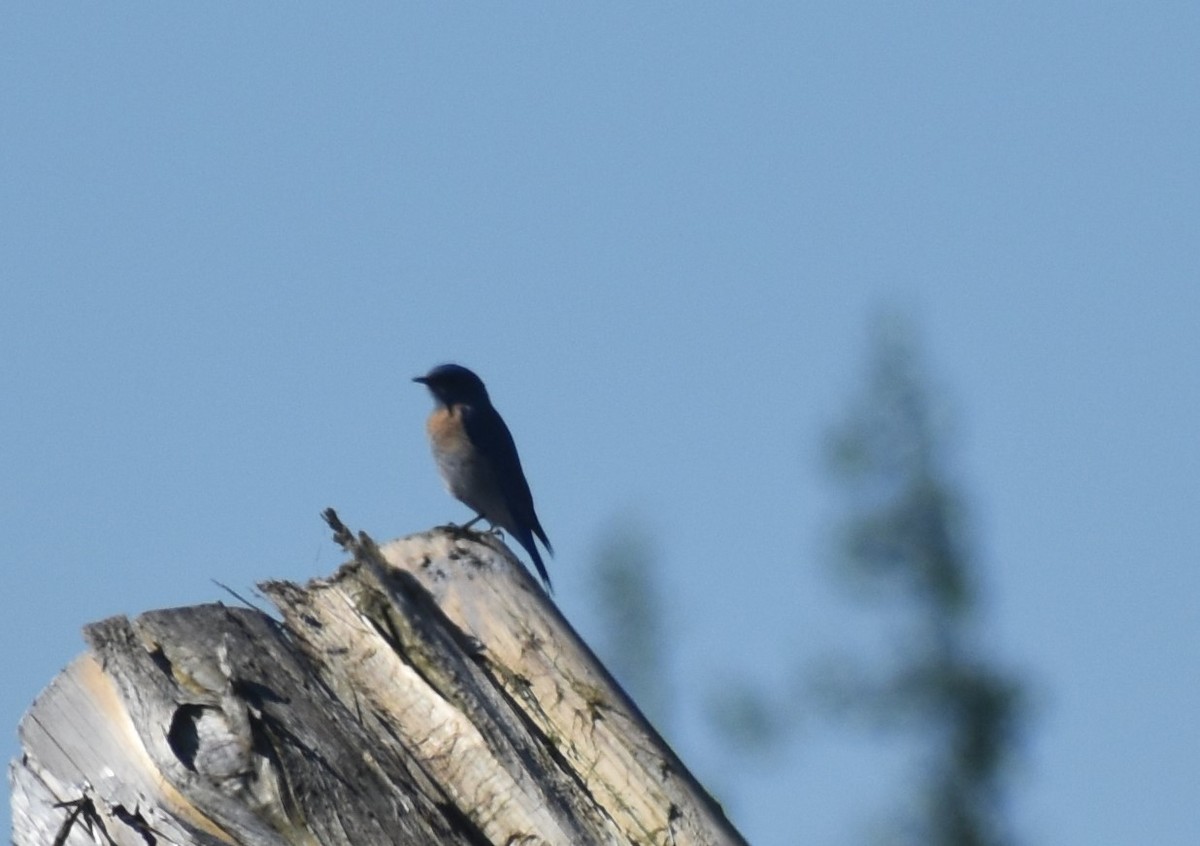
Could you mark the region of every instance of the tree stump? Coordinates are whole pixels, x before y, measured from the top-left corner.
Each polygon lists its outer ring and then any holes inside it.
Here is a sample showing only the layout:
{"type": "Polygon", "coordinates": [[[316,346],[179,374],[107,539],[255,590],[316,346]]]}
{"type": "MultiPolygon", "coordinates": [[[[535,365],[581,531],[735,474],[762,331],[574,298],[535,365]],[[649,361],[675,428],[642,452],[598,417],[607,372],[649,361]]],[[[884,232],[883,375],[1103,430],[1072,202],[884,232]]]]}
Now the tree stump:
{"type": "Polygon", "coordinates": [[[282,581],[259,585],[281,613],[279,621],[260,610],[213,604],[108,619],[85,628],[88,648],[36,700],[20,725],[21,757],[10,767],[15,846],[194,844],[370,846],[377,844],[742,844],[743,840],[507,549],[495,537],[445,527],[378,546],[365,534],[353,536],[330,510],[325,516],[352,559],[331,577],[302,586],[282,581]]]}

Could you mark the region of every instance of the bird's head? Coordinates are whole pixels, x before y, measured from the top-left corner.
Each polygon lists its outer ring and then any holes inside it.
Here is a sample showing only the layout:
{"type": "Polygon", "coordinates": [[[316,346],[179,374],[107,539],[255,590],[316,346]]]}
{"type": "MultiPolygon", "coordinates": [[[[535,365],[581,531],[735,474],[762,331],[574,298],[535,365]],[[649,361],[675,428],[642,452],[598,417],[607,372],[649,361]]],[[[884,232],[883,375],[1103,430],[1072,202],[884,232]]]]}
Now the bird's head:
{"type": "Polygon", "coordinates": [[[437,401],[442,405],[451,406],[456,404],[481,405],[488,402],[488,395],[483,382],[474,372],[465,367],[455,364],[442,364],[432,369],[424,376],[415,377],[413,381],[426,385],[437,401]]]}

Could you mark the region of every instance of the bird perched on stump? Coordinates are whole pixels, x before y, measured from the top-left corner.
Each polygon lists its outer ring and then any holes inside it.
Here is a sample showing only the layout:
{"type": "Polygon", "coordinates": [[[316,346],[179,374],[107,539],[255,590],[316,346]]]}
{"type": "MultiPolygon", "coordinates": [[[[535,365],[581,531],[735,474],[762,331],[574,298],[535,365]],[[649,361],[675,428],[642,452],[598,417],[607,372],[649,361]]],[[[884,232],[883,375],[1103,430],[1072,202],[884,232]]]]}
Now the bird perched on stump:
{"type": "Polygon", "coordinates": [[[428,387],[436,403],[427,423],[427,431],[439,472],[451,494],[476,512],[476,517],[463,527],[468,528],[481,518],[511,534],[529,554],[547,590],[551,591],[551,582],[534,540],[535,535],[552,555],[553,551],[535,512],[532,496],[510,430],[492,404],[482,380],[468,368],[455,364],[444,364],[413,380],[428,387]]]}

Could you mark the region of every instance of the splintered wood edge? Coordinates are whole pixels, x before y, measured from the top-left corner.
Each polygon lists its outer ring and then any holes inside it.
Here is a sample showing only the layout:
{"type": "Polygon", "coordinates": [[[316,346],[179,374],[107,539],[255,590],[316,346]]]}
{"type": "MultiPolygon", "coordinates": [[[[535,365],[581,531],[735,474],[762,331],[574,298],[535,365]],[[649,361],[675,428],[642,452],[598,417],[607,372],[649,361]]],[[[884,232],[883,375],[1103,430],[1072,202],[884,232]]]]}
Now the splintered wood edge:
{"type": "Polygon", "coordinates": [[[526,772],[498,759],[494,739],[491,744],[474,722],[411,661],[411,656],[400,655],[361,606],[362,598],[349,570],[332,579],[311,584],[301,592],[285,592],[271,585],[266,591],[279,606],[293,632],[317,654],[338,654],[338,659],[313,662],[325,673],[324,682],[343,700],[351,703],[362,719],[402,729],[403,742],[433,780],[493,843],[521,842],[533,833],[545,844],[568,846],[577,842],[575,832],[563,830],[545,802],[541,790],[526,772]]]}
{"type": "Polygon", "coordinates": [[[388,542],[379,550],[390,566],[413,574],[430,592],[450,621],[485,647],[486,665],[495,681],[551,741],[599,805],[607,809],[626,838],[635,842],[716,844],[743,843],[714,801],[694,780],[522,566],[495,538],[437,530],[388,542]]]}

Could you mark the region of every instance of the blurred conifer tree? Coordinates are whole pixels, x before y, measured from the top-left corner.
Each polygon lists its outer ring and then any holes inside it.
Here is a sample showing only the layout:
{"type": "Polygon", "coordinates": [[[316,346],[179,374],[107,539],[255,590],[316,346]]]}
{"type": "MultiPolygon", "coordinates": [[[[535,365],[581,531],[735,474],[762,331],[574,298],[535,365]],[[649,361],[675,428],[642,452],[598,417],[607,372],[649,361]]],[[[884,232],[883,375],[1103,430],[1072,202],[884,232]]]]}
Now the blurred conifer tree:
{"type": "Polygon", "coordinates": [[[1006,819],[1005,782],[1025,715],[1023,687],[1013,675],[999,667],[981,633],[980,572],[971,547],[962,496],[949,469],[946,423],[933,399],[910,322],[891,314],[877,323],[866,390],[843,423],[833,430],[829,451],[833,473],[846,496],[839,540],[841,572],[849,578],[861,603],[885,611],[890,622],[886,666],[869,673],[844,671],[836,692],[839,703],[917,741],[923,757],[913,788],[912,803],[886,842],[927,846],[1002,846],[1013,841],[1006,819]]]}

